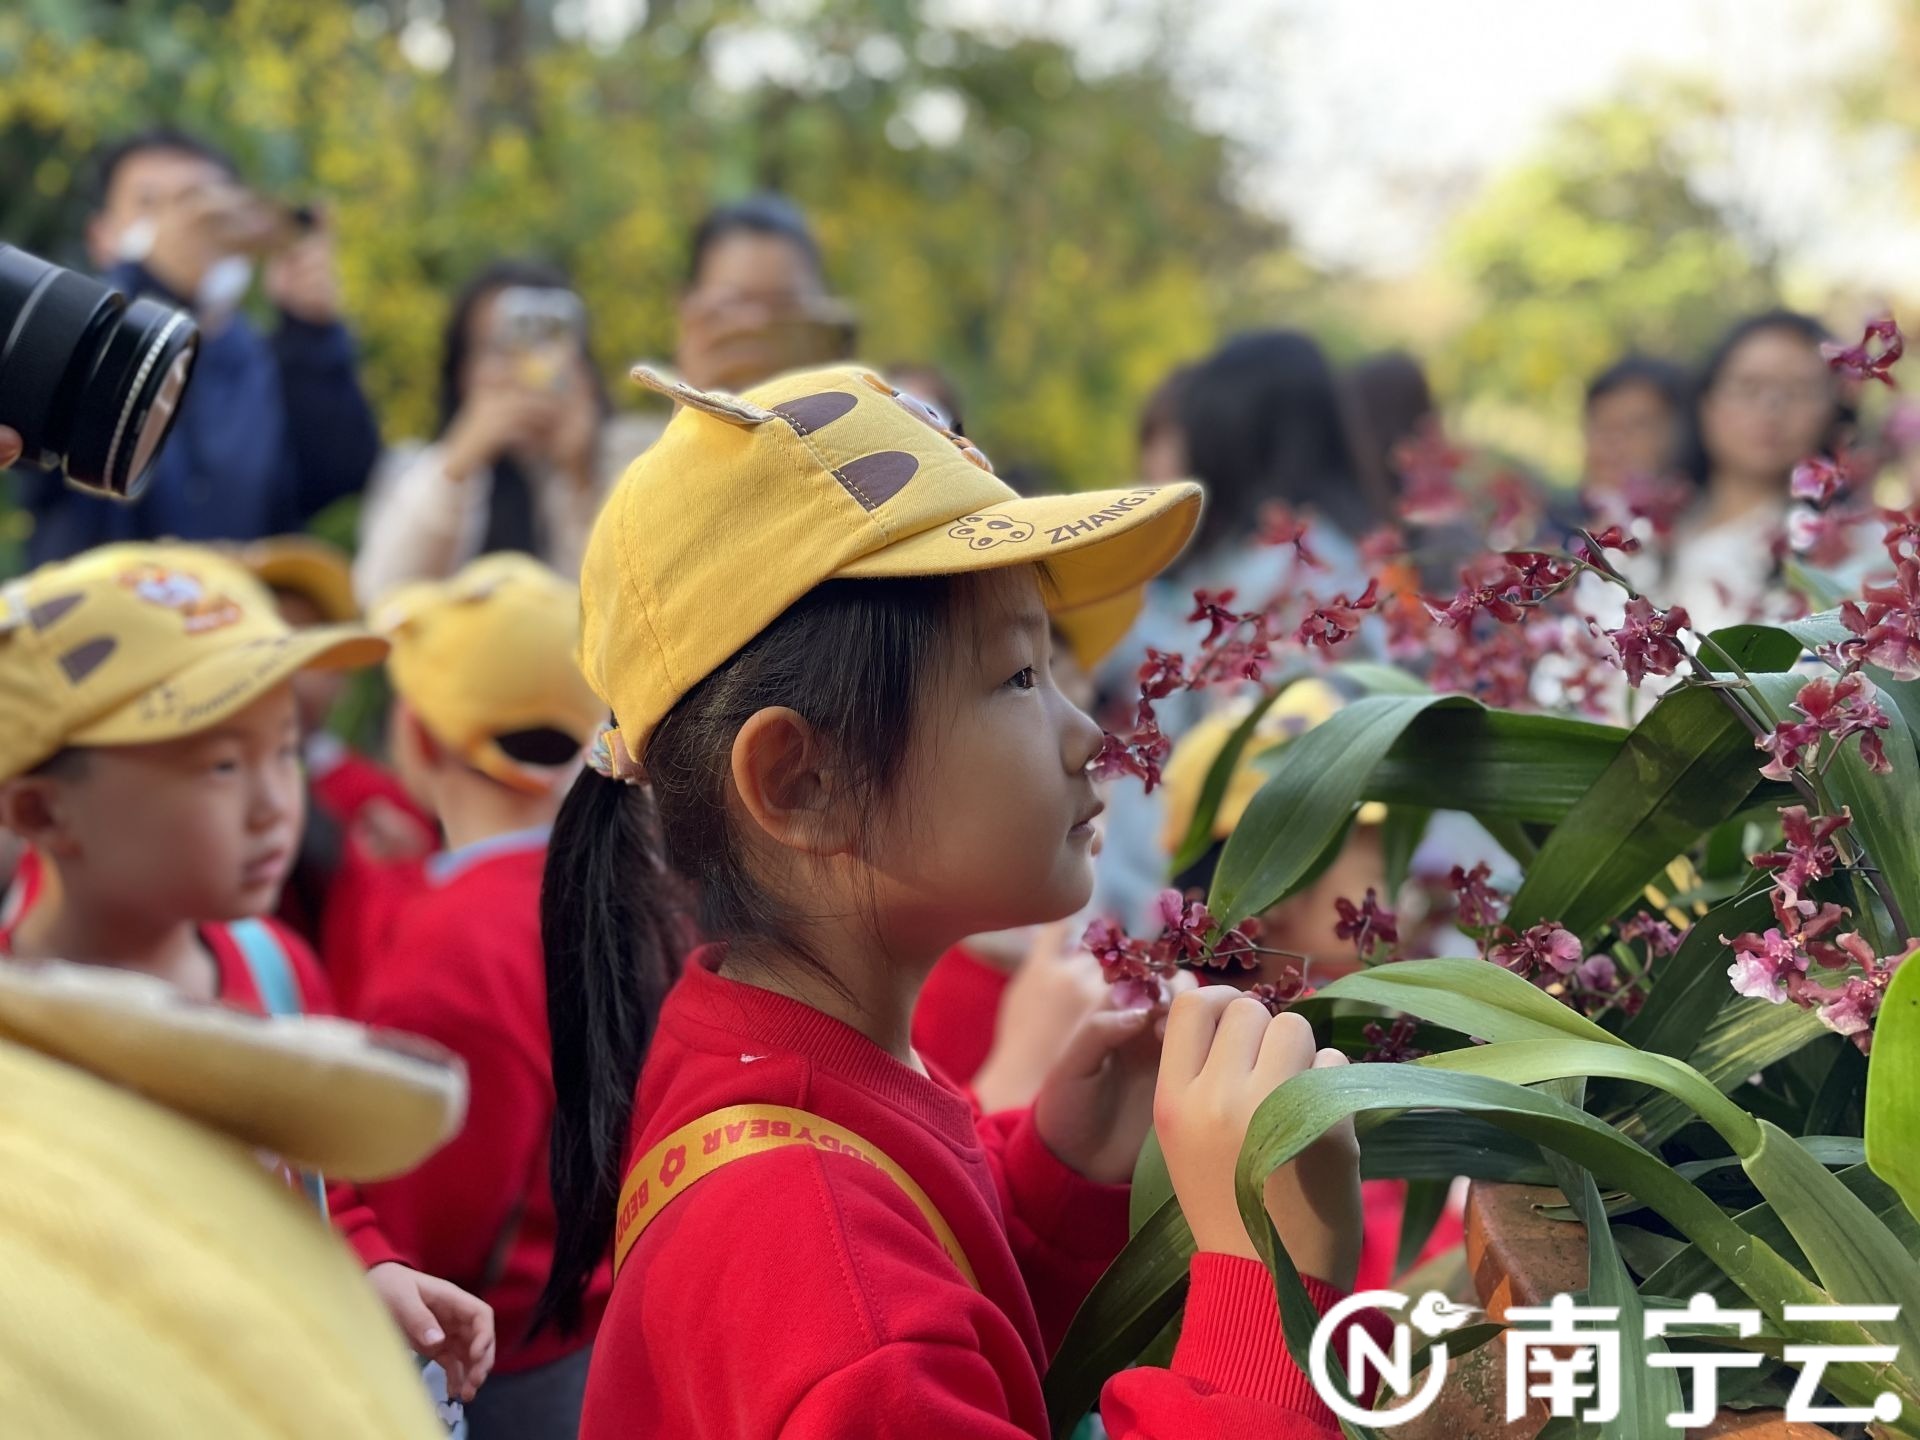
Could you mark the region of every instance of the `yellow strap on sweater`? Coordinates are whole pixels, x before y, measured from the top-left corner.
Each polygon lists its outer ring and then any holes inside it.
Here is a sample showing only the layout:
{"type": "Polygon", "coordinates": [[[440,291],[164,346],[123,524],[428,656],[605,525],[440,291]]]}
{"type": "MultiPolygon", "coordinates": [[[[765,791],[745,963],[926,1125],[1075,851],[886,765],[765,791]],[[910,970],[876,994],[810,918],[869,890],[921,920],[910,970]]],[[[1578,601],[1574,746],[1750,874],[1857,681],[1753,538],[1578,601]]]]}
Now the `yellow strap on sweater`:
{"type": "Polygon", "coordinates": [[[957,1239],[926,1193],[898,1164],[854,1132],[807,1111],[775,1105],[749,1103],[722,1108],[683,1125],[660,1140],[631,1166],[622,1189],[617,1212],[614,1255],[616,1273],[643,1231],[657,1218],[671,1201],[698,1180],[733,1161],[780,1148],[799,1145],[838,1155],[872,1166],[888,1176],[919,1211],[964,1278],[977,1291],[978,1282],[957,1239]]]}

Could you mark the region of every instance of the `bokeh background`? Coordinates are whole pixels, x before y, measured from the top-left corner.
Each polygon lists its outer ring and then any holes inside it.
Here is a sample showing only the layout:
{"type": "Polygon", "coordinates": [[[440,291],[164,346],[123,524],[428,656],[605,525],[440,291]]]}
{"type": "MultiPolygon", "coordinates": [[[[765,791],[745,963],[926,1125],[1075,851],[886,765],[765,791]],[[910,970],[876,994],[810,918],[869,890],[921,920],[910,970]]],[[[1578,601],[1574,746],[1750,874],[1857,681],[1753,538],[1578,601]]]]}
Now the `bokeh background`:
{"type": "Polygon", "coordinates": [[[392,439],[427,430],[445,297],[474,266],[499,253],[539,252],[569,267],[587,298],[606,371],[667,352],[690,226],[711,201],[769,185],[795,196],[818,225],[834,286],[862,311],[867,359],[935,361],[960,382],[971,429],[994,456],[1058,485],[1112,485],[1132,469],[1135,408],[1166,370],[1244,324],[1281,323],[1313,329],[1340,359],[1399,343],[1427,358],[1453,431],[1569,480],[1582,381],[1630,346],[1693,360],[1728,318],[1775,299],[1820,313],[1841,330],[1920,289],[1920,6],[1903,0],[1214,0],[206,0],[17,0],[0,13],[0,237],[77,264],[87,156],[101,140],[164,119],[215,138],[266,191],[330,211],[368,390],[392,439]]]}

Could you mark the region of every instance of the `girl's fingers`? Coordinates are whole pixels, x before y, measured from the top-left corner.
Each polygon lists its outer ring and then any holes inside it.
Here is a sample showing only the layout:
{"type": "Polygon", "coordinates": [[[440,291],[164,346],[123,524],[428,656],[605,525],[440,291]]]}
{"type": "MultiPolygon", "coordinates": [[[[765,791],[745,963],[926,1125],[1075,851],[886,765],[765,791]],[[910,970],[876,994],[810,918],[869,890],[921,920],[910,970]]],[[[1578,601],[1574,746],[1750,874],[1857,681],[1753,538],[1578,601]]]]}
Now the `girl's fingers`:
{"type": "Polygon", "coordinates": [[[1302,1017],[1290,1011],[1269,1018],[1261,1037],[1258,1056],[1253,1066],[1256,1076],[1266,1085],[1274,1087],[1315,1064],[1314,1036],[1311,1025],[1302,1017]]]}
{"type": "Polygon", "coordinates": [[[1110,1053],[1146,1030],[1152,1013],[1143,1009],[1122,1011],[1101,1011],[1090,1014],[1080,1023],[1056,1068],[1062,1073],[1085,1077],[1097,1074],[1110,1053]]]}
{"type": "Polygon", "coordinates": [[[1194,987],[1175,995],[1168,1013],[1159,1074],[1162,1082],[1183,1085],[1198,1077],[1211,1049],[1220,1017],[1238,993],[1225,986],[1194,987]]]}
{"type": "Polygon", "coordinates": [[[1272,1018],[1262,1002],[1249,996],[1237,995],[1227,1006],[1219,1022],[1203,1071],[1223,1081],[1237,1080],[1253,1071],[1260,1059],[1263,1040],[1272,1018]]]}
{"type": "MultiPolygon", "coordinates": [[[[1351,1064],[1349,1057],[1336,1048],[1328,1047],[1319,1050],[1314,1056],[1311,1068],[1318,1069],[1340,1068],[1351,1064]]],[[[1345,1144],[1358,1147],[1353,1118],[1349,1114],[1323,1135],[1322,1139],[1333,1138],[1345,1144]]]]}

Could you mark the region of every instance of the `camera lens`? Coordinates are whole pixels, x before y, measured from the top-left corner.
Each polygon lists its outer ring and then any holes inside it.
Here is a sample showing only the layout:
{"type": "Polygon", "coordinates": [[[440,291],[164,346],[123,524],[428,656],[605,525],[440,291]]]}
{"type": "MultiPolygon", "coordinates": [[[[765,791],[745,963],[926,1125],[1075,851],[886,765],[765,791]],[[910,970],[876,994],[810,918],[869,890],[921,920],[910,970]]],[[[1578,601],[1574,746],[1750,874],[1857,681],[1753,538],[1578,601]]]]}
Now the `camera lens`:
{"type": "Polygon", "coordinates": [[[20,432],[27,460],[60,471],[76,486],[126,500],[136,498],[150,477],[153,463],[172,424],[198,348],[198,329],[188,315],[150,300],[128,301],[95,279],[52,265],[12,246],[0,245],[0,422],[20,432]]]}

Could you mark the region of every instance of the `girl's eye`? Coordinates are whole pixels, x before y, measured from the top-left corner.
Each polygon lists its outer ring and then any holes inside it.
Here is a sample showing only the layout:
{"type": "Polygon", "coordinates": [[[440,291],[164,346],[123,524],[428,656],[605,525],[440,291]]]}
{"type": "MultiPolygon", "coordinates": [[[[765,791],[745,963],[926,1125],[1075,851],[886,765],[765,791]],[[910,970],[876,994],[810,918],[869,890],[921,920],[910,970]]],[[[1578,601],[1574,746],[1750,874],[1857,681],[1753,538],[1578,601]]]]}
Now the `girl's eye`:
{"type": "Polygon", "coordinates": [[[1018,690],[1029,690],[1034,688],[1037,683],[1035,667],[1028,666],[1018,672],[1008,680],[1007,684],[1018,690]]]}

